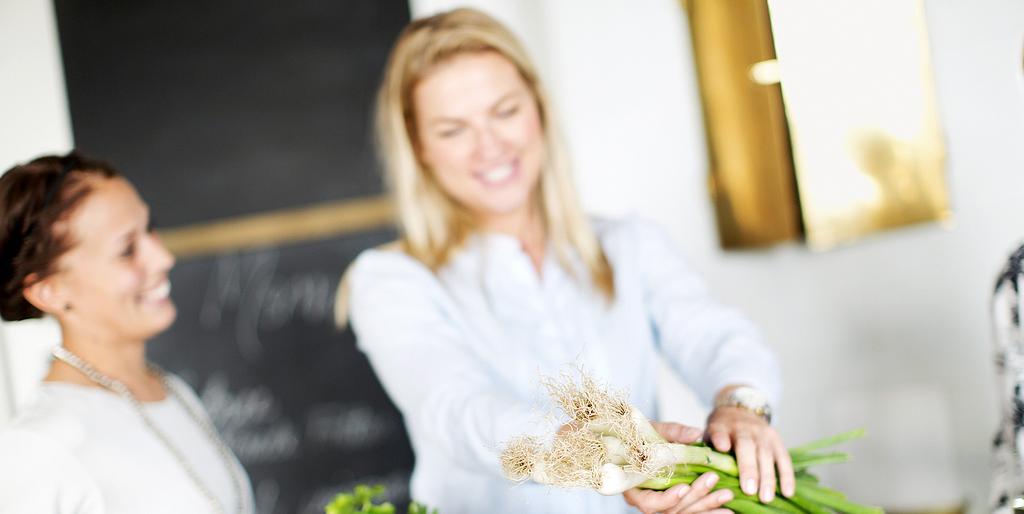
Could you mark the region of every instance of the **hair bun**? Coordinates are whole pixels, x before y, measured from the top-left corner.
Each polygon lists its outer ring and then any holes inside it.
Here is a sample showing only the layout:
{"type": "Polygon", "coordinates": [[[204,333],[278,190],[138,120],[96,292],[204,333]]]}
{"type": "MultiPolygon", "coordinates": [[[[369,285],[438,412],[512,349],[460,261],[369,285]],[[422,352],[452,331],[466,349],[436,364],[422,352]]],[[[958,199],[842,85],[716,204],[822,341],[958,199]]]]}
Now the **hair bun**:
{"type": "Polygon", "coordinates": [[[23,293],[27,278],[34,275],[43,279],[52,273],[54,261],[70,248],[70,241],[61,234],[55,234],[52,225],[72,211],[85,195],[68,191],[83,191],[80,174],[93,174],[109,178],[119,175],[115,169],[105,163],[85,158],[77,152],[73,151],[64,156],[50,155],[39,157],[26,164],[14,166],[0,177],[0,300],[0,317],[9,322],[42,317],[44,313],[26,299],[23,293]]]}

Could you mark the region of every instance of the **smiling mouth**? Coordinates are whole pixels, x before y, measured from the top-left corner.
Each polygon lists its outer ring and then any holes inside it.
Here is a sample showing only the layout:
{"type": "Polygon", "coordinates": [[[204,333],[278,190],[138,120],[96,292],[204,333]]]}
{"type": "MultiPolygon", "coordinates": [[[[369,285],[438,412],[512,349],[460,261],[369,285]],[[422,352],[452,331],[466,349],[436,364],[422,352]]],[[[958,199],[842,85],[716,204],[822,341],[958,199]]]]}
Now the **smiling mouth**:
{"type": "Polygon", "coordinates": [[[506,164],[482,171],[473,174],[485,185],[489,186],[502,185],[510,181],[518,174],[519,164],[518,160],[513,160],[506,164]]]}
{"type": "Polygon", "coordinates": [[[158,285],[141,294],[141,300],[148,302],[159,302],[167,299],[171,290],[170,280],[165,280],[158,285]]]}

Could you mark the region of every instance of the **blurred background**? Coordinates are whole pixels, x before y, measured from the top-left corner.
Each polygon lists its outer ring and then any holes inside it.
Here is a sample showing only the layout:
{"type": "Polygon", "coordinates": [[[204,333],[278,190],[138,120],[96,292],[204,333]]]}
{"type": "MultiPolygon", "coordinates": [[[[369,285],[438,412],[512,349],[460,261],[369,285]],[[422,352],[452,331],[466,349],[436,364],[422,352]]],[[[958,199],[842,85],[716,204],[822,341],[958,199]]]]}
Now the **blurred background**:
{"type": "MultiPolygon", "coordinates": [[[[266,2],[106,2],[0,0],[0,168],[75,147],[110,160],[135,182],[153,207],[158,229],[196,244],[183,250],[173,278],[179,323],[152,346],[154,358],[192,383],[252,475],[261,513],[316,512],[330,493],[363,481],[384,482],[401,501],[412,460],[398,414],[383,394],[347,332],[334,330],[330,318],[337,279],[359,250],[391,239],[369,137],[370,104],[390,43],[407,19],[461,5],[479,6],[508,24],[523,39],[542,71],[571,149],[579,189],[588,212],[610,216],[637,214],[664,224],[720,301],[738,307],[756,322],[781,359],[786,387],[776,424],[789,445],[863,426],[870,436],[849,448],[857,460],[829,471],[826,479],[858,500],[905,512],[984,511],[987,501],[989,446],[998,419],[988,309],[996,271],[1024,238],[1024,6],[1019,0],[923,0],[919,28],[926,59],[923,106],[934,110],[931,175],[941,183],[943,208],[886,231],[870,230],[834,244],[814,246],[806,219],[775,244],[723,249],[721,191],[708,186],[721,171],[706,89],[703,93],[695,34],[684,4],[673,0],[618,2],[514,0],[375,2],[312,2],[295,6],[266,2]],[[216,223],[231,234],[255,220],[257,228],[246,239],[217,246],[216,223]],[[288,238],[326,216],[350,220],[288,238]]],[[[773,22],[789,124],[782,146],[793,145],[798,199],[785,205],[806,217],[810,200],[801,171],[824,173],[801,158],[798,113],[806,113],[795,85],[787,91],[786,51],[795,56],[808,39],[786,38],[785,27],[815,27],[849,43],[876,41],[872,27],[855,29],[824,11],[800,10],[795,1],[773,22]]],[[[0,333],[0,423],[14,415],[44,371],[46,350],[60,339],[54,326],[46,321],[4,324],[0,333]]],[[[663,417],[700,425],[706,413],[666,369],[662,369],[663,417]]],[[[851,102],[883,103],[901,81],[849,60],[851,74],[877,87],[853,87],[851,102]]],[[[869,3],[837,1],[834,9],[855,9],[869,3]]]]}

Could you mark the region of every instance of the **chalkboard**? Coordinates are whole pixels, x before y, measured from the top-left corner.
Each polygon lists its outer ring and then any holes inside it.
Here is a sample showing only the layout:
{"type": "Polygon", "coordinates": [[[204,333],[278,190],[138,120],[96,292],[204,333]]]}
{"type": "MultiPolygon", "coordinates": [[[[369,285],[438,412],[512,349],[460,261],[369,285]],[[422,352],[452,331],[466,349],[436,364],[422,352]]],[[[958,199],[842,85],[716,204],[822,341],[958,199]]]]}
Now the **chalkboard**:
{"type": "Polygon", "coordinates": [[[109,160],[125,172],[150,204],[158,227],[174,227],[222,218],[370,195],[383,191],[371,146],[371,106],[390,46],[409,17],[407,3],[400,0],[312,0],[292,3],[267,0],[124,0],[120,1],[56,0],[56,9],[76,147],[109,160]]]}
{"type": "MultiPolygon", "coordinates": [[[[171,228],[381,194],[383,187],[373,159],[370,124],[372,100],[391,43],[408,20],[408,6],[401,0],[276,2],[265,0],[218,0],[214,2],[138,0],[111,1],[59,0],[55,2],[75,142],[84,153],[110,161],[132,181],[150,206],[156,228],[171,228]]],[[[178,317],[173,327],[150,343],[150,358],[191,383],[252,478],[260,514],[319,513],[333,494],[361,483],[383,483],[395,503],[406,504],[413,457],[401,417],[385,394],[349,330],[337,330],[332,322],[334,294],[341,274],[361,250],[394,239],[391,229],[375,229],[327,238],[181,259],[170,274],[178,317]]]]}

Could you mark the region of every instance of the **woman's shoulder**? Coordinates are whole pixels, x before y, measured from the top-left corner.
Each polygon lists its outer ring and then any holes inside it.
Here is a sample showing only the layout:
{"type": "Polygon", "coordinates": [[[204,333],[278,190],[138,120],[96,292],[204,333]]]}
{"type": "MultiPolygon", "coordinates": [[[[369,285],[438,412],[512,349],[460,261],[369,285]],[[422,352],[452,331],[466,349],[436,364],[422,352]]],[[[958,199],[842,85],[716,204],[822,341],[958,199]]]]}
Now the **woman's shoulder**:
{"type": "Polygon", "coordinates": [[[423,263],[406,253],[396,243],[363,251],[352,263],[343,276],[336,295],[335,318],[337,325],[347,324],[350,315],[354,315],[362,307],[368,307],[371,311],[383,306],[393,309],[408,307],[421,308],[428,305],[441,305],[447,303],[445,290],[437,276],[423,263]]]}
{"type": "Polygon", "coordinates": [[[605,251],[613,254],[625,251],[636,252],[652,243],[663,244],[667,243],[668,239],[667,233],[660,224],[631,213],[631,215],[615,218],[591,217],[591,222],[595,232],[605,251]]]}
{"type": "Polygon", "coordinates": [[[87,429],[79,411],[75,408],[73,399],[68,395],[69,391],[56,390],[48,385],[43,385],[32,402],[21,408],[12,422],[0,429],[0,460],[3,464],[0,476],[12,478],[7,474],[13,470],[31,476],[49,473],[39,467],[41,462],[54,473],[59,469],[79,467],[75,454],[88,442],[87,429]]]}
{"type": "Polygon", "coordinates": [[[39,389],[33,400],[21,409],[11,423],[0,432],[0,439],[8,443],[13,440],[30,445],[39,441],[46,441],[49,446],[58,447],[70,451],[82,445],[87,440],[87,428],[82,416],[83,403],[77,400],[79,391],[73,390],[76,386],[68,384],[56,384],[44,383],[39,389]]]}
{"type": "Polygon", "coordinates": [[[362,251],[351,264],[346,274],[351,280],[363,280],[369,278],[395,278],[405,280],[430,280],[434,275],[427,266],[404,251],[398,243],[391,243],[362,251]]]}
{"type": "Polygon", "coordinates": [[[60,401],[49,398],[44,394],[35,402],[23,409],[12,423],[0,429],[0,497],[5,498],[0,504],[0,514],[19,512],[46,512],[69,513],[104,512],[103,500],[94,481],[79,461],[78,452],[87,442],[86,431],[79,416],[60,401]]]}
{"type": "Polygon", "coordinates": [[[19,468],[19,463],[38,460],[55,460],[59,463],[73,457],[72,447],[80,445],[82,440],[67,431],[55,419],[40,423],[36,420],[32,420],[36,422],[24,423],[16,422],[0,429],[0,461],[4,462],[4,467],[19,468]]]}

